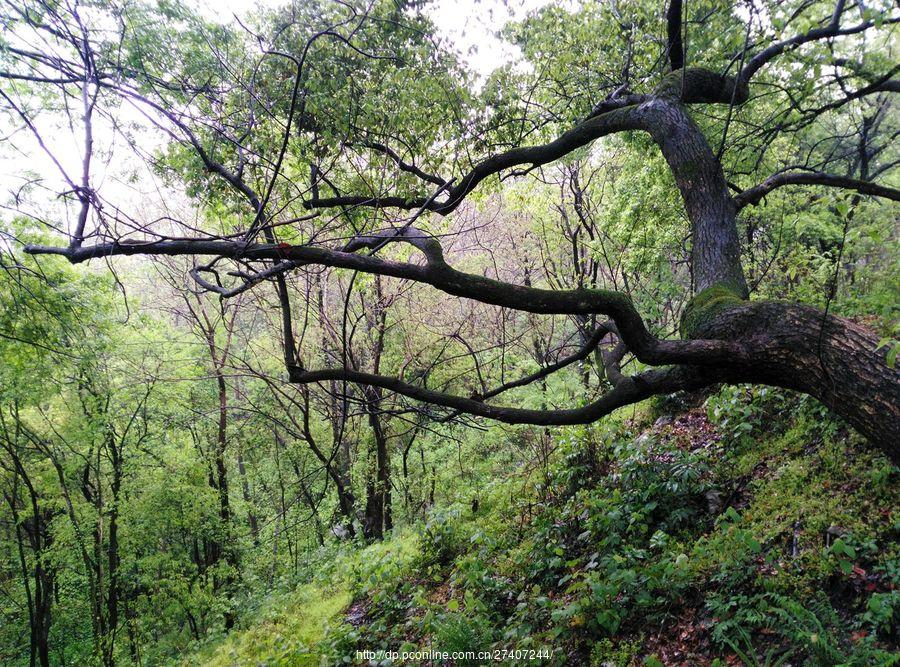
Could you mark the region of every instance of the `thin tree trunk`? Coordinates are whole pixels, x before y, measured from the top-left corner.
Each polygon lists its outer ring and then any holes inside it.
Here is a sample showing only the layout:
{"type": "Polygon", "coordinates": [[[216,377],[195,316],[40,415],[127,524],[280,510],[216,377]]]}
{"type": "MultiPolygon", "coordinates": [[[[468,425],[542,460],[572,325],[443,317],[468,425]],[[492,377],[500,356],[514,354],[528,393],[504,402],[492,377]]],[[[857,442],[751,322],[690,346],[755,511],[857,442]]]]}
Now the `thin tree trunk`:
{"type": "Polygon", "coordinates": [[[259,546],[259,533],[258,520],[253,510],[253,506],[248,479],[243,458],[241,452],[238,452],[237,459],[238,470],[241,480],[242,497],[247,509],[247,514],[248,522],[254,546],[259,546]]]}

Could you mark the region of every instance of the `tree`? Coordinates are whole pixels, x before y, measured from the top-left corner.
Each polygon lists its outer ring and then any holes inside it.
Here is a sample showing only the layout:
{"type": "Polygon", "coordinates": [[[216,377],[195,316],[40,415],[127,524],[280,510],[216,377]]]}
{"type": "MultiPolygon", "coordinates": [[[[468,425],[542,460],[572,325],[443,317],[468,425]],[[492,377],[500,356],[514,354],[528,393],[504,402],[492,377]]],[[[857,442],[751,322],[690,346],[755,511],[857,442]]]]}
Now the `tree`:
{"type": "Polygon", "coordinates": [[[797,390],[821,400],[896,461],[900,460],[900,378],[874,331],[822,308],[750,298],[742,251],[742,216],[778,189],[805,186],[854,194],[833,204],[846,221],[838,262],[855,207],[865,196],[900,201],[900,191],[890,185],[897,159],[890,149],[890,119],[857,133],[851,114],[869,108],[883,118],[898,87],[897,68],[884,53],[899,18],[889,4],[793,2],[698,7],[691,16],[674,0],[663,15],[647,3],[626,9],[590,3],[573,15],[553,6],[512,30],[512,36],[541,70],[530,79],[507,68],[496,71],[480,100],[468,92],[467,80],[455,60],[430,38],[432,28],[413,5],[378,4],[367,10],[341,5],[278,11],[244,34],[206,23],[184,11],[104,4],[99,17],[55,5],[11,6],[5,20],[13,28],[1,76],[8,83],[0,94],[23,128],[45,149],[29,93],[80,105],[82,177],[75,180],[57,160],[73,211],[65,245],[30,245],[28,253],[61,255],[73,263],[121,255],[185,255],[208,258],[189,272],[200,286],[227,299],[263,283],[273,284],[281,308],[285,366],[292,383],[351,382],[362,386],[371,405],[386,391],[457,412],[513,423],[547,425],[586,423],[651,396],[723,383],[760,383],[797,390]],[[627,293],[581,286],[561,290],[516,284],[453,268],[437,235],[421,227],[429,215],[450,216],[481,189],[567,159],[601,138],[620,135],[637,145],[635,134],[647,135],[664,158],[682,200],[690,231],[690,280],[679,340],[654,335],[627,293]],[[431,388],[416,378],[355,370],[350,364],[307,370],[295,339],[287,273],[330,267],[421,283],[453,296],[532,314],[610,318],[595,330],[620,342],[603,362],[608,389],[585,406],[553,410],[501,406],[490,400],[509,387],[539,380],[591,353],[603,336],[589,336],[581,352],[510,384],[468,396],[431,388]],[[176,175],[209,212],[203,231],[183,221],[139,219],[101,197],[92,174],[93,121],[100,115],[114,123],[121,104],[133,105],[170,139],[169,148],[152,162],[176,175]],[[625,356],[650,369],[623,374],[625,356]],[[771,146],[793,154],[776,167],[771,146]],[[262,61],[251,56],[253,43],[264,48],[262,61]],[[424,261],[401,256],[410,246],[424,261]]]}
{"type": "Polygon", "coordinates": [[[65,266],[48,264],[39,268],[27,258],[20,263],[12,256],[4,256],[0,263],[8,280],[2,284],[0,353],[4,360],[0,396],[0,467],[4,472],[3,496],[13,524],[4,542],[15,544],[31,633],[30,663],[45,665],[66,654],[58,649],[63,628],[81,623],[82,636],[91,639],[88,650],[99,663],[113,664],[124,633],[134,646],[133,629],[128,622],[137,594],[127,540],[130,481],[135,477],[137,453],[149,438],[150,400],[155,385],[154,370],[141,364],[123,370],[116,355],[118,344],[109,315],[110,283],[95,276],[78,276],[65,266]],[[78,591],[60,604],[60,589],[78,591]]]}
{"type": "Polygon", "coordinates": [[[29,643],[29,666],[39,664],[45,667],[50,664],[49,634],[53,599],[52,593],[55,583],[55,568],[47,563],[48,557],[47,551],[52,542],[49,526],[53,518],[53,512],[44,506],[46,502],[37,488],[20,454],[25,448],[19,442],[24,430],[18,414],[18,406],[14,404],[10,415],[0,412],[1,443],[7,456],[3,460],[6,482],[3,495],[13,519],[13,528],[22,584],[25,594],[30,632],[29,643]],[[25,517],[21,516],[22,511],[31,513],[25,517]],[[31,560],[27,556],[27,548],[31,553],[31,560]],[[6,466],[6,459],[13,465],[6,466]]]}

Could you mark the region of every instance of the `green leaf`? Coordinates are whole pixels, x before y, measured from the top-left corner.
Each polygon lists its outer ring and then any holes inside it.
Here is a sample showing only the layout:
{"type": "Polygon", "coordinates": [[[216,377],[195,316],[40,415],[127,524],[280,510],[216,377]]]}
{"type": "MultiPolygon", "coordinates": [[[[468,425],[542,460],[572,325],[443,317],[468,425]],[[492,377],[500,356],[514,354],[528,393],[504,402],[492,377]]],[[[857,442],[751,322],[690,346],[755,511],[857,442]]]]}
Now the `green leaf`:
{"type": "Polygon", "coordinates": [[[897,356],[900,351],[900,343],[896,343],[887,353],[886,360],[888,367],[892,369],[895,368],[897,356]]]}

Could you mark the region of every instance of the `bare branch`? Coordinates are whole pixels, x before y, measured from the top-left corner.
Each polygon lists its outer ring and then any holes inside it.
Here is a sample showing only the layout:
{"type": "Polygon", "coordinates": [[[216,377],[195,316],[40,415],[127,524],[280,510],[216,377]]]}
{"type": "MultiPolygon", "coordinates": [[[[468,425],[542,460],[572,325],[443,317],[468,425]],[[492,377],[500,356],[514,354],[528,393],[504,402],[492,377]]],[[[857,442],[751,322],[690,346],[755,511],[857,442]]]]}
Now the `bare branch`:
{"type": "Polygon", "coordinates": [[[853,190],[860,193],[900,201],[900,190],[877,184],[872,182],[818,172],[784,172],[771,176],[763,182],[736,195],[734,199],[740,209],[748,205],[756,205],[770,192],[777,188],[792,185],[818,185],[843,189],[853,190]]]}
{"type": "Polygon", "coordinates": [[[685,60],[685,56],[682,39],[682,0],[671,0],[667,12],[667,48],[672,72],[684,68],[685,60]]]}
{"type": "Polygon", "coordinates": [[[452,409],[462,413],[484,417],[511,424],[556,425],[567,425],[591,423],[621,407],[635,403],[655,395],[672,393],[681,390],[696,389],[716,382],[714,375],[680,367],[648,371],[632,377],[625,377],[608,392],[595,401],[581,408],[554,410],[516,408],[490,405],[479,400],[432,390],[407,383],[397,378],[360,372],[348,369],[328,369],[308,371],[295,367],[289,370],[291,382],[303,384],[327,381],[346,381],[362,385],[376,386],[416,400],[452,409]]]}
{"type": "Polygon", "coordinates": [[[615,325],[610,322],[598,326],[585,345],[572,354],[527,376],[508,382],[480,395],[473,396],[472,398],[483,400],[494,397],[504,392],[514,388],[522,387],[542,379],[572,364],[585,359],[595,350],[605,336],[616,331],[615,325]]]}
{"type": "Polygon", "coordinates": [[[539,314],[602,314],[614,319],[621,338],[640,361],[650,364],[691,363],[705,366],[745,357],[744,345],[731,341],[695,340],[676,341],[656,339],[649,331],[628,297],[620,292],[592,289],[550,290],[511,284],[478,275],[458,271],[445,262],[437,240],[433,238],[426,242],[430,246],[426,265],[399,262],[318,247],[281,244],[245,244],[240,242],[213,240],[120,242],[77,248],[27,246],[25,250],[31,254],[52,254],[64,256],[74,264],[98,257],[141,254],[214,256],[234,259],[294,261],[299,266],[310,264],[357,270],[361,272],[410,280],[430,285],[448,294],[472,299],[484,303],[539,314]]]}
{"type": "Polygon", "coordinates": [[[487,158],[476,164],[468,174],[455,186],[449,189],[447,199],[441,202],[435,201],[428,204],[426,199],[412,199],[394,196],[344,196],[312,199],[304,203],[307,208],[318,208],[352,206],[365,206],[379,208],[397,208],[409,210],[423,207],[445,216],[456,209],[466,196],[485,179],[506,169],[525,164],[537,166],[552,162],[600,137],[627,130],[640,129],[642,125],[637,107],[630,106],[587,119],[548,144],[516,148],[487,158]]]}
{"type": "Polygon", "coordinates": [[[441,186],[447,183],[446,180],[435,175],[425,172],[414,164],[407,163],[392,149],[386,145],[375,142],[362,141],[357,144],[347,144],[350,148],[357,145],[365,147],[384,154],[397,164],[398,168],[414,175],[424,181],[430,182],[436,185],[441,186]]]}

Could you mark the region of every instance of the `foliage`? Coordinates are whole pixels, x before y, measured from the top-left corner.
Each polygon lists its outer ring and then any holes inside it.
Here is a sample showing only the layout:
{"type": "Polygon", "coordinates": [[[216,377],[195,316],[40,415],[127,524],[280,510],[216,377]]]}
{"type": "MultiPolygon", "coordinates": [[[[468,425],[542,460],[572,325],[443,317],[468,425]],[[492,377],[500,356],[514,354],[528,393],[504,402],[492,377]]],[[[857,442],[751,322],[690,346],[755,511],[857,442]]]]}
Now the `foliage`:
{"type": "MultiPolygon", "coordinates": [[[[378,372],[468,398],[547,367],[577,350],[602,321],[595,315],[555,316],[448,300],[422,285],[343,270],[311,269],[284,276],[294,329],[287,332],[270,284],[221,301],[182,282],[190,267],[173,258],[117,264],[114,277],[98,262],[76,266],[22,252],[24,243],[54,243],[68,213],[100,191],[67,183],[60,198],[26,173],[11,205],[34,204],[28,215],[0,219],[0,663],[36,662],[41,632],[52,664],[354,664],[357,650],[553,650],[552,664],[879,664],[896,662],[900,608],[898,470],[813,399],[760,385],[737,385],[640,404],[590,425],[549,428],[488,423],[336,380],[302,387],[285,382],[283,341],[298,340],[298,365],[378,372]]],[[[356,208],[308,215],[309,190],[429,195],[408,167],[444,174],[464,172],[479,155],[556,138],[609,94],[653,91],[666,67],[660,39],[665,21],[658,2],[548,4],[502,30],[523,57],[476,82],[418,2],[302,2],[253,14],[240,26],[212,21],[180,2],[97,2],[7,4],[0,18],[0,89],[4,114],[18,123],[14,100],[43,127],[85,102],[62,83],[1,76],[19,62],[15,35],[30,29],[46,37],[48,59],[69,66],[62,14],[81,7],[99,69],[112,68],[118,76],[83,85],[97,96],[97,141],[111,181],[138,182],[137,174],[118,174],[104,131],[147,158],[165,201],[135,196],[133,214],[94,202],[99,238],[119,232],[143,242],[144,222],[172,223],[170,208],[187,207],[184,226],[226,239],[246,229],[247,202],[215,173],[215,164],[232,165],[253,188],[270,194],[281,244],[340,243],[348,234],[406,222],[356,208]],[[167,119],[158,137],[120,108],[144,98],[167,119]],[[269,180],[286,135],[282,175],[269,180]],[[402,161],[372,145],[390,139],[402,161]],[[325,29],[337,25],[354,39],[343,41],[325,29]],[[123,99],[105,85],[125,86],[123,99]]],[[[627,132],[584,147],[523,178],[492,178],[452,217],[420,215],[417,225],[442,235],[451,264],[478,275],[541,288],[616,290],[633,303],[655,337],[693,336],[712,318],[743,301],[725,284],[693,295],[692,243],[677,182],[650,136],[627,132]]],[[[900,265],[895,205],[824,188],[784,188],[740,215],[741,253],[754,299],[803,301],[875,328],[890,367],[900,349],[900,265]]],[[[722,106],[692,116],[722,159],[731,187],[747,187],[805,153],[812,168],[835,157],[852,174],[863,126],[873,130],[872,169],[895,163],[896,118],[862,99],[849,101],[847,117],[806,117],[803,110],[838,102],[820,83],[825,62],[860,62],[849,83],[892,67],[891,28],[797,50],[786,65],[761,72],[761,98],[750,108],[722,106]],[[759,130],[769,120],[787,131],[774,139],[759,130]]],[[[730,3],[690,3],[685,18],[697,64],[728,62],[748,43],[767,44],[785,28],[806,31],[827,3],[766,1],[734,9],[730,3]],[[746,33],[743,11],[755,13],[746,33]]],[[[607,337],[595,352],[551,376],[500,393],[497,404],[538,409],[582,407],[610,388],[611,373],[600,362],[614,350],[607,337]]],[[[419,262],[417,248],[393,246],[381,255],[419,262]]],[[[623,358],[627,374],[645,370],[641,359],[623,358]]],[[[858,10],[878,22],[883,2],[858,10]]],[[[24,133],[10,132],[11,156],[24,133]]]]}

